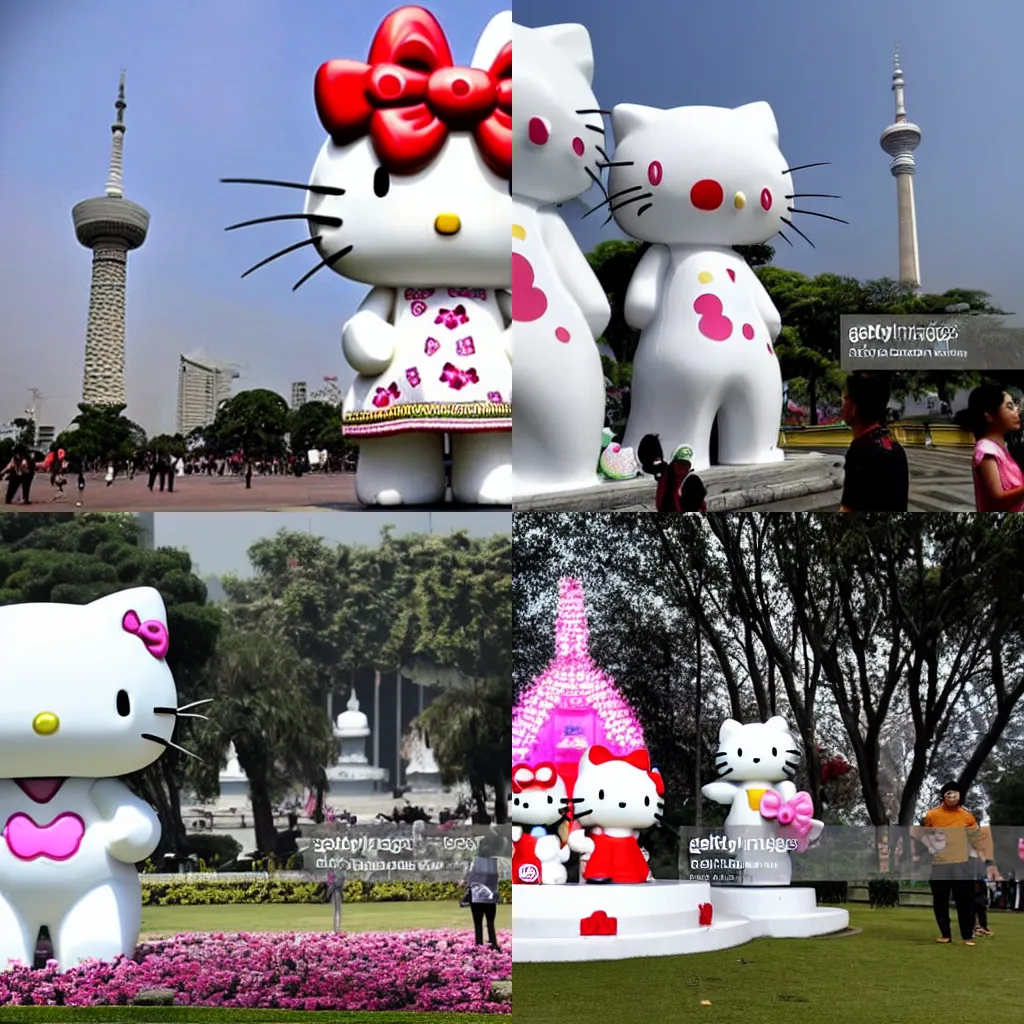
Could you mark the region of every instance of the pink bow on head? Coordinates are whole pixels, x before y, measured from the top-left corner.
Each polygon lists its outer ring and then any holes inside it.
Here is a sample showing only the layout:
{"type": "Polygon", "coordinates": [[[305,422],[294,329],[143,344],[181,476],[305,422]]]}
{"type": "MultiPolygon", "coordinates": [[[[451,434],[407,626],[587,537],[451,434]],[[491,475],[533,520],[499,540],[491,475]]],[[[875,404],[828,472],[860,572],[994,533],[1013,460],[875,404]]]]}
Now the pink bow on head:
{"type": "Polygon", "coordinates": [[[1024,838],[1020,838],[1018,842],[1018,854],[1020,859],[1024,860],[1024,838]]]}
{"type": "Polygon", "coordinates": [[[812,827],[813,803],[811,796],[805,791],[798,792],[790,801],[784,801],[781,795],[773,790],[767,790],[760,800],[760,812],[763,818],[777,820],[780,825],[787,827],[802,838],[807,836],[812,827]]]}
{"type": "Polygon", "coordinates": [[[135,610],[129,610],[123,617],[122,626],[125,631],[134,634],[140,638],[152,656],[161,660],[165,658],[169,648],[169,637],[166,625],[158,620],[149,620],[142,622],[135,610]]]}

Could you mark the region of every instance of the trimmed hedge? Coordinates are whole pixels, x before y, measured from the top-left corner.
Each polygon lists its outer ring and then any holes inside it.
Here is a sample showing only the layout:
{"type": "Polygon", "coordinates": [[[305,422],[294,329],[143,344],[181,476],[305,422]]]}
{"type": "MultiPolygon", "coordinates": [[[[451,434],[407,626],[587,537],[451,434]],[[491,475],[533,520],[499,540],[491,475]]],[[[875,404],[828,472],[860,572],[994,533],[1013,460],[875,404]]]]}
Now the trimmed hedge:
{"type": "MultiPolygon", "coordinates": [[[[323,904],[327,897],[327,883],[269,879],[248,883],[226,882],[180,883],[148,882],[141,876],[142,901],[144,906],[245,904],[323,904]]],[[[465,887],[453,882],[370,882],[351,880],[344,883],[343,903],[458,900],[462,895],[465,887]]],[[[499,882],[499,903],[511,903],[512,895],[511,881],[499,882]]]]}
{"type": "Polygon", "coordinates": [[[818,881],[813,883],[799,884],[794,887],[812,887],[815,891],[817,904],[835,905],[848,903],[848,883],[844,881],[818,881]]]}

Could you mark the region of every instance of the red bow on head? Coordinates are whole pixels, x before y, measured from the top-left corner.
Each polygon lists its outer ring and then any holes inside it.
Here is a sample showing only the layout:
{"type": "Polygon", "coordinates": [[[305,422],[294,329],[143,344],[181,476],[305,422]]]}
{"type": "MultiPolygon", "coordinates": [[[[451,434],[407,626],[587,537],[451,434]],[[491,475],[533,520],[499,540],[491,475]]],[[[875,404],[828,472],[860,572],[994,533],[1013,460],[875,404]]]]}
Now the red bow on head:
{"type": "Polygon", "coordinates": [[[623,756],[615,755],[607,748],[598,744],[590,749],[588,757],[592,764],[598,765],[611,761],[625,761],[645,772],[654,783],[659,796],[664,795],[664,783],[660,771],[656,768],[651,768],[649,752],[644,749],[639,749],[623,756]]]}
{"type": "Polygon", "coordinates": [[[487,165],[499,176],[510,180],[512,168],[512,42],[503,48],[489,70],[454,66],[450,48],[440,24],[427,10],[413,6],[397,9],[381,23],[371,46],[367,63],[340,58],[321,65],[315,79],[315,101],[321,122],[337,144],[344,145],[368,134],[384,167],[397,174],[412,174],[429,164],[440,151],[450,130],[471,131],[487,165]]]}
{"type": "Polygon", "coordinates": [[[545,762],[532,767],[522,762],[512,767],[512,788],[514,793],[519,793],[528,788],[549,789],[554,786],[558,777],[554,763],[545,762]]]}

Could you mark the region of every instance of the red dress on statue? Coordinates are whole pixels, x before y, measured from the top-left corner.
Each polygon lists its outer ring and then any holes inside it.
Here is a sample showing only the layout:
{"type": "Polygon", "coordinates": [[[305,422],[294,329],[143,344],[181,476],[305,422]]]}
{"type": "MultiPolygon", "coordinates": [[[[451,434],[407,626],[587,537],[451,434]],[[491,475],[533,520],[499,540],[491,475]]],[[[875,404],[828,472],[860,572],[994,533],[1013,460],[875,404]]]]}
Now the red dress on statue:
{"type": "Polygon", "coordinates": [[[513,845],[512,878],[514,884],[541,884],[541,864],[536,854],[537,837],[524,832],[519,841],[513,845]]]}
{"type": "Polygon", "coordinates": [[[635,837],[631,836],[616,837],[607,835],[602,831],[595,830],[590,836],[595,845],[584,872],[584,880],[608,880],[614,883],[645,883],[650,873],[650,869],[635,837]]]}

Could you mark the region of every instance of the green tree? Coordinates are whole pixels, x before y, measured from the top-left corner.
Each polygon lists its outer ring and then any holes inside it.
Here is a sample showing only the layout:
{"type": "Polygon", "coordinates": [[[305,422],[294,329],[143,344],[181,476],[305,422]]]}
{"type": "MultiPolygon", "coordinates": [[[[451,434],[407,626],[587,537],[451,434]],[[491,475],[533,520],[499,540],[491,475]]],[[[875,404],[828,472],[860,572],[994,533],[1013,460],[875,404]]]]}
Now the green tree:
{"type": "Polygon", "coordinates": [[[284,438],[288,428],[289,409],[286,400],[277,393],[264,389],[256,389],[242,392],[223,403],[217,413],[214,424],[206,431],[207,438],[213,440],[222,456],[241,452],[246,461],[282,456],[285,450],[284,438]]]}
{"type": "Polygon", "coordinates": [[[142,428],[124,416],[125,405],[99,405],[79,404],[79,413],[72,421],[72,427],[61,433],[57,439],[58,446],[87,459],[126,459],[145,446],[146,435],[142,428]]]}
{"type": "Polygon", "coordinates": [[[180,434],[160,434],[151,438],[148,443],[148,449],[173,458],[183,457],[186,452],[186,445],[185,438],[180,434]]]}
{"type": "Polygon", "coordinates": [[[305,453],[311,449],[326,450],[332,454],[339,454],[351,447],[343,440],[341,426],[341,410],[330,403],[321,401],[312,401],[304,404],[290,413],[288,426],[291,450],[295,453],[305,453]]]}
{"type": "Polygon", "coordinates": [[[29,448],[35,447],[36,422],[30,418],[19,417],[12,420],[12,426],[16,427],[17,433],[14,440],[14,446],[23,446],[29,448]]]}

